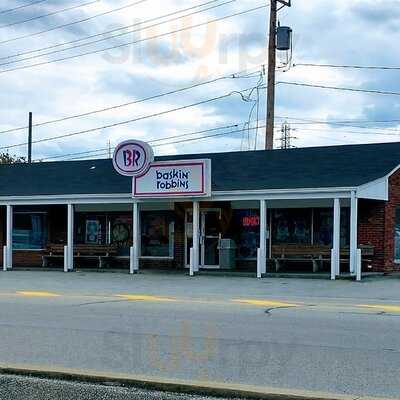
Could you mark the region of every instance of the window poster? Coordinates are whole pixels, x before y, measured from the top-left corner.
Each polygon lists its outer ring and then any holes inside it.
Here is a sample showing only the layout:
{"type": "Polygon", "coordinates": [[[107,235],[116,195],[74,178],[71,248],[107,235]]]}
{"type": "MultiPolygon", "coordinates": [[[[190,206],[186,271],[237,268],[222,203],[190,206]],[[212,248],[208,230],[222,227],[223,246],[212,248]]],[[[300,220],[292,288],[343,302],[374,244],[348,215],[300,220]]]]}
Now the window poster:
{"type": "Polygon", "coordinates": [[[112,230],[111,232],[112,236],[112,240],[111,240],[113,244],[120,248],[126,248],[130,247],[131,243],[131,237],[132,217],[125,217],[121,216],[114,219],[112,226],[112,230]]]}
{"type": "Polygon", "coordinates": [[[86,223],[86,238],[85,242],[88,244],[99,244],[101,241],[101,226],[99,221],[97,220],[87,220],[86,223]]]}

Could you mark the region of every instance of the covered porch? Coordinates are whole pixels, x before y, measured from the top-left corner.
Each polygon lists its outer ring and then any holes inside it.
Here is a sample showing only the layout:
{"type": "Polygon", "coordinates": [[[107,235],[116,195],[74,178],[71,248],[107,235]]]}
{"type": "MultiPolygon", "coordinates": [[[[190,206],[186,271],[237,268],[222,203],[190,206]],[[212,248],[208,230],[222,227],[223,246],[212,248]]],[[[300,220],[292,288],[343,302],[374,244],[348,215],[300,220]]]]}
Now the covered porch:
{"type": "Polygon", "coordinates": [[[259,278],[278,272],[329,272],[332,280],[343,273],[352,275],[361,280],[363,259],[369,261],[374,249],[366,244],[358,245],[358,199],[355,191],[297,191],[239,194],[216,193],[209,199],[173,199],[169,200],[143,199],[134,202],[130,196],[84,196],[66,199],[55,198],[19,199],[2,206],[3,269],[8,270],[21,265],[21,259],[25,258],[23,265],[27,266],[27,260],[32,260],[32,266],[62,267],[65,272],[84,267],[105,268],[124,268],[132,274],[146,268],[163,268],[187,271],[192,276],[202,269],[245,271],[251,272],[259,278]],[[230,261],[221,258],[225,242],[230,248],[231,254],[230,261]]]}

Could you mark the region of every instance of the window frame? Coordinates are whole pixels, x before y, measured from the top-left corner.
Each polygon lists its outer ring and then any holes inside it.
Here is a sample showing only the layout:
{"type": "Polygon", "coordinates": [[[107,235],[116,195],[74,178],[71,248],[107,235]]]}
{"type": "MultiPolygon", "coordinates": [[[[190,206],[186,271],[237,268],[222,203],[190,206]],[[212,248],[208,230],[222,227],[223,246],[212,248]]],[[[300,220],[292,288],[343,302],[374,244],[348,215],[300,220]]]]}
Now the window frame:
{"type": "Polygon", "coordinates": [[[169,210],[159,210],[155,211],[145,210],[140,210],[139,227],[139,234],[140,238],[139,253],[139,258],[145,260],[166,260],[170,261],[175,259],[175,235],[176,225],[175,214],[169,210]],[[143,219],[143,213],[150,213],[154,214],[159,213],[166,213],[166,218],[168,215],[172,216],[170,223],[168,225],[169,233],[168,231],[169,237],[169,256],[149,256],[143,255],[142,233],[143,219]]]}
{"type": "Polygon", "coordinates": [[[394,250],[393,259],[395,264],[400,264],[400,258],[396,257],[398,256],[397,251],[397,241],[399,241],[399,248],[400,246],[400,234],[398,237],[396,231],[397,230],[397,226],[399,226],[399,232],[400,230],[400,206],[397,206],[395,212],[395,216],[394,235],[394,239],[393,237],[394,243],[394,247],[393,245],[394,250]]]}
{"type": "Polygon", "coordinates": [[[44,222],[43,227],[45,227],[44,233],[46,232],[43,243],[48,242],[48,236],[49,232],[48,225],[48,211],[14,211],[13,214],[12,238],[12,246],[14,251],[31,252],[42,252],[46,250],[46,246],[39,248],[31,249],[33,248],[16,248],[14,245],[14,237],[15,223],[15,219],[16,215],[22,215],[20,214],[29,215],[39,215],[37,214],[43,215],[44,219],[44,222]]]}

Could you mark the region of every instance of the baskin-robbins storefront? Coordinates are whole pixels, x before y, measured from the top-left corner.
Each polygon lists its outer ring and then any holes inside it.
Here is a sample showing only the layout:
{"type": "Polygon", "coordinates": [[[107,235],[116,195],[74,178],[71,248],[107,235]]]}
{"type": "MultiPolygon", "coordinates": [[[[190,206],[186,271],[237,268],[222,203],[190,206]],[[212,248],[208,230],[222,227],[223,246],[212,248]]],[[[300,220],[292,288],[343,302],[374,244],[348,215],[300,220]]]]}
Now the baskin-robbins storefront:
{"type": "Polygon", "coordinates": [[[66,272],[79,268],[122,268],[131,274],[151,268],[177,270],[193,275],[204,269],[252,272],[257,278],[283,272],[327,273],[332,279],[346,273],[360,280],[363,273],[400,271],[400,143],[340,146],[279,150],[200,154],[154,157],[152,148],[148,144],[130,139],[117,147],[113,159],[0,165],[0,239],[3,245],[2,262],[5,271],[20,267],[62,269],[66,272]]]}

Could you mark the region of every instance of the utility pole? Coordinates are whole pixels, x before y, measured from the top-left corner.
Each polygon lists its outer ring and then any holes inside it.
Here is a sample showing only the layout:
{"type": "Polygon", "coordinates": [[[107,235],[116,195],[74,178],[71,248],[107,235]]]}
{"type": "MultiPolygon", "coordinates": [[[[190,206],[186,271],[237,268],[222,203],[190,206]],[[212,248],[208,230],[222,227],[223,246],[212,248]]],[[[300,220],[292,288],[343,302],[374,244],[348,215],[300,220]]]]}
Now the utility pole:
{"type": "Polygon", "coordinates": [[[32,162],[32,125],[33,117],[32,112],[29,112],[29,119],[28,138],[28,163],[31,164],[32,162]]]}
{"type": "Polygon", "coordinates": [[[276,69],[276,43],[277,17],[278,11],[285,6],[291,7],[291,0],[270,0],[270,24],[269,35],[268,58],[268,67],[267,90],[267,112],[266,131],[265,150],[272,150],[274,141],[274,128],[275,106],[275,85],[276,81],[275,77],[276,69]],[[278,10],[278,3],[282,5],[278,10]]]}

